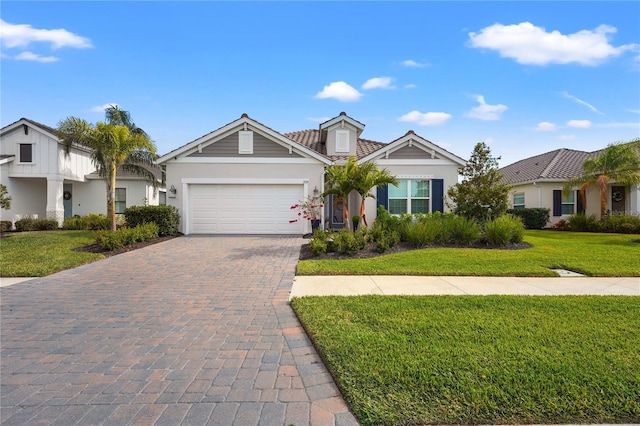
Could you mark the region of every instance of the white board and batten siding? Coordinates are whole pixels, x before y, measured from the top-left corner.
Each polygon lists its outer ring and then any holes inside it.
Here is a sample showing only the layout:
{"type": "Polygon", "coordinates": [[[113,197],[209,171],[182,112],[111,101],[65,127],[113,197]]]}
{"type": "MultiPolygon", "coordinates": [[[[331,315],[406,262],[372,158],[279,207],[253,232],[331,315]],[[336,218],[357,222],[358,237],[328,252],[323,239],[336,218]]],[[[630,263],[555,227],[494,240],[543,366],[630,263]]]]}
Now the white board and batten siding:
{"type": "Polygon", "coordinates": [[[304,221],[289,223],[296,218],[297,212],[290,207],[304,198],[305,186],[303,182],[293,183],[238,183],[188,183],[183,186],[187,193],[185,210],[188,216],[186,233],[191,234],[300,234],[304,232],[304,221]]]}

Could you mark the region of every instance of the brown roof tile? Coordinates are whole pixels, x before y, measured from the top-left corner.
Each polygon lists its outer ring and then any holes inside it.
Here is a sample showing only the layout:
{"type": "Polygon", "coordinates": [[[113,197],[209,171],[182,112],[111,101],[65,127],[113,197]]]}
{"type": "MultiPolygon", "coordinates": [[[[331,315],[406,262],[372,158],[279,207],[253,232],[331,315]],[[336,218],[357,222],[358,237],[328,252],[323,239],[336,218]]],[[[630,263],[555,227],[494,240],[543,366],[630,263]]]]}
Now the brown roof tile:
{"type": "MultiPolygon", "coordinates": [[[[326,151],[326,145],[320,141],[320,131],[316,129],[308,129],[284,134],[285,137],[318,153],[328,158],[333,161],[342,160],[348,160],[349,156],[327,156],[326,151]]],[[[356,146],[356,157],[359,159],[364,157],[386,146],[384,143],[358,138],[356,146]]]]}
{"type": "Polygon", "coordinates": [[[591,153],[587,152],[562,148],[542,154],[524,159],[502,168],[499,170],[504,176],[504,180],[510,184],[516,184],[541,180],[563,181],[574,176],[579,175],[582,171],[582,163],[590,156],[598,152],[591,153]]]}

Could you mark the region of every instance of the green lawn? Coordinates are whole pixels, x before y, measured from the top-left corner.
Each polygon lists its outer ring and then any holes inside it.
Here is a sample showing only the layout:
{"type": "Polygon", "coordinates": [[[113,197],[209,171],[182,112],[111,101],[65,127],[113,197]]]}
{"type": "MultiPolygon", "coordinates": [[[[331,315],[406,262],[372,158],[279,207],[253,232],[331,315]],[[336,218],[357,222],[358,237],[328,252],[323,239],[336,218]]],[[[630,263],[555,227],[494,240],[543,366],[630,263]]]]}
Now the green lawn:
{"type": "Polygon", "coordinates": [[[356,416],[365,425],[451,424],[640,423],[640,298],[612,296],[360,296],[356,297],[310,297],[293,299],[293,306],[356,416]]]}
{"type": "Polygon", "coordinates": [[[640,235],[596,233],[583,233],[529,230],[525,232],[525,242],[532,244],[532,248],[517,250],[462,248],[432,248],[396,253],[368,259],[320,260],[306,260],[299,263],[297,269],[297,275],[402,275],[485,276],[557,276],[550,268],[562,268],[592,276],[640,276],[640,244],[632,240],[640,240],[640,235]]]}
{"type": "Polygon", "coordinates": [[[75,267],[105,257],[100,254],[73,251],[72,249],[96,242],[95,241],[95,231],[39,231],[33,232],[9,233],[7,237],[0,238],[0,277],[36,277],[45,276],[63,270],[75,267]]]}

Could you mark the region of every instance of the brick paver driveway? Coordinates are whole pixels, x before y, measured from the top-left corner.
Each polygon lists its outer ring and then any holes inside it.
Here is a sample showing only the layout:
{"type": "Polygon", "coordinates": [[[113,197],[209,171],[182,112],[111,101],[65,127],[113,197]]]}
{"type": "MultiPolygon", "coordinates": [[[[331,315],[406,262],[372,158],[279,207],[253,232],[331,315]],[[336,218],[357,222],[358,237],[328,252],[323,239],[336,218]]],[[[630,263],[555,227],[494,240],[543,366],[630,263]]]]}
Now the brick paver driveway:
{"type": "Polygon", "coordinates": [[[140,424],[327,425],[356,423],[287,302],[302,239],[293,237],[195,237],[178,238],[46,277],[1,289],[1,414],[3,424],[98,424],[111,425],[140,424]]]}

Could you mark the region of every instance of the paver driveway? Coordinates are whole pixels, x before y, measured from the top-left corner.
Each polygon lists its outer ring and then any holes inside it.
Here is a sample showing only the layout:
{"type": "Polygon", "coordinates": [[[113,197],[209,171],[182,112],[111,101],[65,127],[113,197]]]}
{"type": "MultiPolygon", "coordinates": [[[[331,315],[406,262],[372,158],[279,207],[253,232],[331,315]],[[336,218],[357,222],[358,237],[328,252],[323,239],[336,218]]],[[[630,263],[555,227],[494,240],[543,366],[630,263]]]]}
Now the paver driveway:
{"type": "Polygon", "coordinates": [[[317,425],[357,424],[286,301],[294,278],[301,239],[294,237],[182,237],[1,290],[1,414],[3,424],[102,424],[106,425],[149,424],[317,425]]]}

